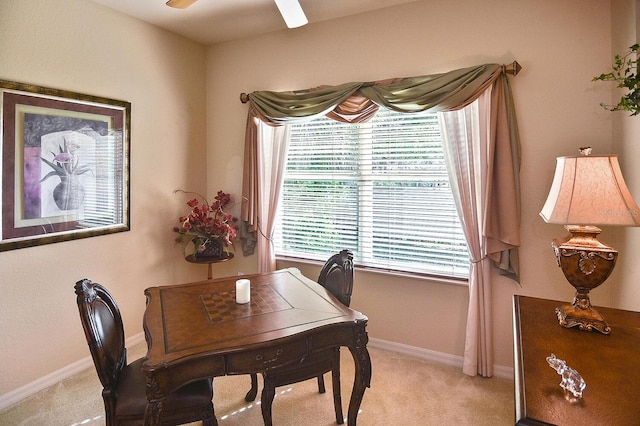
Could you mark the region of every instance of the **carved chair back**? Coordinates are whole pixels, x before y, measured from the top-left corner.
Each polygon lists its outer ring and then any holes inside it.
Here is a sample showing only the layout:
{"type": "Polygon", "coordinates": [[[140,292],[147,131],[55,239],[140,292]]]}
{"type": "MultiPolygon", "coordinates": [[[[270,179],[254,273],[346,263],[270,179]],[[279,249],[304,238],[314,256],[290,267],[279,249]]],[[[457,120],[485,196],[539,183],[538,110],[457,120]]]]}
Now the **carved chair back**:
{"type": "Polygon", "coordinates": [[[127,363],[123,322],[119,309],[113,297],[101,284],[95,283],[86,278],[77,282],[74,288],[77,295],[77,303],[81,320],[89,348],[100,380],[106,391],[116,385],[120,374],[127,363]]]}
{"type": "Polygon", "coordinates": [[[351,298],[353,290],[353,279],[354,275],[353,262],[353,255],[351,251],[347,250],[343,250],[338,253],[330,257],[324,265],[321,271],[317,282],[324,287],[330,292],[342,303],[346,306],[350,306],[351,298]]]}

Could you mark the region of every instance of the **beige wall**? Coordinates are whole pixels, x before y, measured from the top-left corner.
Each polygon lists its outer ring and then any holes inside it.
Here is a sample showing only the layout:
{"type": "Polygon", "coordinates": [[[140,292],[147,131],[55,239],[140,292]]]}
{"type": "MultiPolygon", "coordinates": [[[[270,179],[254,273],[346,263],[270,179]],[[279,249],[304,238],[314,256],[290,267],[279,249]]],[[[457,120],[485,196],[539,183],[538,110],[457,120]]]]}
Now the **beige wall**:
{"type": "MultiPolygon", "coordinates": [[[[640,272],[637,260],[633,253],[640,253],[640,228],[622,228],[615,230],[616,234],[615,246],[620,252],[613,278],[616,280],[614,285],[603,284],[603,289],[609,293],[613,304],[623,309],[640,311],[640,294],[637,277],[640,272]]],[[[615,153],[619,155],[619,159],[627,183],[636,201],[640,203],[640,168],[636,166],[640,155],[640,119],[636,117],[630,117],[626,112],[615,112],[613,116],[612,133],[615,153]]],[[[612,52],[620,54],[624,54],[639,38],[640,27],[638,23],[639,2],[635,0],[613,0],[612,5],[612,52]]],[[[624,92],[616,88],[612,87],[614,95],[612,103],[616,103],[624,92]]]]}
{"type": "MultiPolygon", "coordinates": [[[[242,157],[246,107],[237,100],[241,91],[295,89],[327,84],[434,73],[485,62],[509,62],[516,58],[525,68],[512,82],[522,138],[522,286],[496,276],[493,289],[496,364],[512,366],[511,297],[514,293],[569,300],[573,294],[556,265],[548,242],[564,233],[560,226],[545,224],[537,215],[544,201],[557,155],[575,154],[575,147],[590,144],[598,154],[615,150],[636,159],[637,124],[601,110],[598,102],[610,99],[609,87],[589,81],[609,66],[612,42],[610,2],[601,0],[539,0],[534,2],[503,0],[422,1],[377,12],[205,48],[85,0],[48,1],[26,0],[0,3],[0,78],[130,101],[132,105],[132,228],[131,232],[0,253],[0,396],[88,356],[77,313],[72,285],[85,276],[109,285],[122,308],[128,337],[140,332],[144,302],[142,291],[146,286],[205,278],[205,269],[183,262],[169,232],[184,201],[171,192],[177,188],[240,193],[242,157]],[[613,123],[625,130],[619,145],[612,144],[613,123]]],[[[352,306],[370,316],[370,336],[455,355],[462,355],[468,289],[464,287],[357,272],[352,306]]],[[[638,267],[623,257],[640,243],[636,229],[604,240],[624,244],[620,264],[609,283],[593,292],[593,303],[640,310],[634,279],[638,267]]],[[[255,258],[238,255],[233,261],[215,268],[216,276],[256,270],[255,258]]],[[[640,172],[634,170],[628,178],[633,193],[640,199],[640,172]]],[[[298,265],[312,277],[318,274],[318,266],[298,265]]],[[[631,1],[614,0],[618,12],[631,1]]]]}
{"type": "Polygon", "coordinates": [[[131,231],[122,233],[11,251],[0,251],[0,396],[41,378],[89,355],[76,308],[73,286],[77,280],[87,277],[107,285],[118,301],[124,317],[127,337],[142,332],[142,316],[145,304],[143,289],[151,285],[206,278],[206,268],[186,264],[173,244],[172,227],[182,209],[183,199],[171,192],[176,188],[191,188],[204,191],[206,186],[204,157],[205,147],[205,49],[201,46],[121,15],[87,0],[66,0],[62,2],[24,0],[0,2],[0,78],[128,101],[132,103],[131,166],[131,231]]]}
{"type": "MultiPolygon", "coordinates": [[[[522,143],[522,286],[501,277],[493,277],[495,361],[500,366],[512,366],[511,297],[515,293],[566,300],[571,300],[573,291],[556,265],[550,245],[551,239],[565,235],[561,226],[545,224],[538,215],[550,186],[556,156],[576,154],[579,146],[592,145],[596,153],[609,153],[612,148],[611,138],[612,116],[599,107],[600,102],[609,98],[608,86],[591,82],[591,78],[609,66],[611,47],[610,2],[600,0],[548,0],[531,2],[503,0],[458,0],[444,2],[422,1],[334,21],[309,25],[295,30],[216,45],[208,49],[208,64],[209,159],[219,164],[240,162],[246,109],[238,100],[239,93],[257,90],[295,90],[321,85],[435,73],[486,62],[509,62],[517,59],[525,69],[511,80],[518,114],[522,143]]],[[[357,271],[352,306],[369,316],[369,336],[461,356],[463,351],[468,291],[462,287],[357,271]]],[[[593,302],[603,305],[617,304],[616,294],[630,290],[609,283],[604,292],[597,288],[593,293],[593,302]]],[[[210,181],[226,181],[237,191],[241,190],[239,178],[223,167],[212,171],[210,181]]],[[[313,276],[318,269],[302,265],[313,276]]]]}

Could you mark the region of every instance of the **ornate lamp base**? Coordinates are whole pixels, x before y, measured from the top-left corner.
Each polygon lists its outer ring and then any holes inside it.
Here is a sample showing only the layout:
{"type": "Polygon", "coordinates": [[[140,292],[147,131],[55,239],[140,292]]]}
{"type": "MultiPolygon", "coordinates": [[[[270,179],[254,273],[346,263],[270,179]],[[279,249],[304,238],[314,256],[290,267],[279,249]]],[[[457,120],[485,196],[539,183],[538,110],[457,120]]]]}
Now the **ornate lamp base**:
{"type": "Polygon", "coordinates": [[[560,325],[566,328],[578,327],[581,330],[589,331],[596,330],[604,334],[610,334],[611,330],[608,324],[600,313],[589,305],[587,308],[583,308],[575,303],[571,305],[566,305],[556,308],[556,312],[560,325]]]}
{"type": "Polygon", "coordinates": [[[594,226],[584,226],[566,225],[565,227],[572,235],[552,242],[558,263],[570,284],[577,290],[572,304],[565,305],[555,309],[560,325],[566,328],[577,327],[581,330],[589,331],[596,330],[604,334],[609,334],[611,329],[600,313],[592,307],[588,295],[590,290],[597,287],[607,279],[615,265],[618,252],[607,245],[597,240],[596,236],[601,230],[594,226]]]}

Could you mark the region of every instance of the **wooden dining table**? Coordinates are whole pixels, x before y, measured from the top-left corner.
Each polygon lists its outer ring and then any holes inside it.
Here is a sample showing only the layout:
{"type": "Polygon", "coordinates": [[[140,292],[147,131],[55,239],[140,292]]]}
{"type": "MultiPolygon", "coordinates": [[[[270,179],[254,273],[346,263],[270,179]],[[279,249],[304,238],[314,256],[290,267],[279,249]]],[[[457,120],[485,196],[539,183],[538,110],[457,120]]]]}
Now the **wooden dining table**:
{"type": "Polygon", "coordinates": [[[340,346],[347,347],[352,355],[355,367],[354,384],[349,404],[347,422],[351,426],[355,426],[358,412],[366,388],[371,386],[371,362],[367,347],[366,316],[342,304],[322,286],[301,274],[295,267],[269,273],[229,277],[192,283],[146,288],[147,305],[144,316],[144,330],[148,348],[142,368],[146,376],[148,405],[145,414],[145,425],[159,425],[167,396],[176,389],[194,380],[219,376],[265,372],[272,368],[298,364],[313,353],[340,346]],[[250,279],[250,303],[238,305],[235,300],[235,281],[240,278],[250,279]]]}

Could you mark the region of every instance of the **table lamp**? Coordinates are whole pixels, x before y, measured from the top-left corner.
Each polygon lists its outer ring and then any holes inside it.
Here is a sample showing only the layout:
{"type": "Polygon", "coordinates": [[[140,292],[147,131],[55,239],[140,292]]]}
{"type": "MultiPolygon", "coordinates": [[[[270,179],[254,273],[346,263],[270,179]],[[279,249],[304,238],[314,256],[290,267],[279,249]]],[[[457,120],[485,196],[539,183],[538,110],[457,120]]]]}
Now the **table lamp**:
{"type": "Polygon", "coordinates": [[[596,225],[640,226],[640,210],[630,194],[622,175],[617,156],[590,156],[591,148],[580,148],[581,155],[575,156],[558,157],[554,176],[549,194],[540,214],[547,223],[562,224],[571,235],[551,241],[557,261],[569,283],[577,290],[572,304],[568,304],[557,308],[556,312],[560,325],[567,328],[576,327],[586,331],[596,330],[604,334],[609,334],[611,329],[601,314],[590,305],[589,291],[603,283],[613,271],[618,253],[615,249],[599,241],[596,236],[602,231],[596,225]]]}

